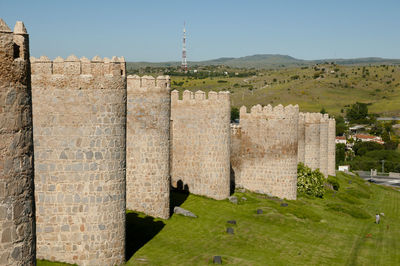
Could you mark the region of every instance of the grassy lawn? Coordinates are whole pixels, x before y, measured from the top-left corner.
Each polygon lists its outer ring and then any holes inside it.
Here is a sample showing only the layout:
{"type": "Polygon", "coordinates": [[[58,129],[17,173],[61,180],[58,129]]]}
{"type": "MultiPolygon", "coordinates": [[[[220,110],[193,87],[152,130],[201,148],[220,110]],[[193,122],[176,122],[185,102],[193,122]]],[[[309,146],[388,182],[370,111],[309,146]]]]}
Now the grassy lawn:
{"type": "Polygon", "coordinates": [[[318,71],[310,67],[306,68],[293,68],[270,70],[259,70],[257,75],[245,78],[231,77],[218,77],[202,79],[198,79],[183,77],[172,77],[171,87],[180,91],[187,89],[194,91],[201,90],[206,91],[213,90],[217,91],[228,90],[232,93],[231,97],[232,105],[238,107],[245,105],[250,107],[256,104],[268,105],[266,104],[279,105],[298,104],[301,111],[319,112],[324,107],[328,113],[339,115],[346,105],[352,104],[357,101],[371,104],[369,108],[370,112],[386,115],[400,115],[400,66],[394,66],[352,66],[342,66],[320,65],[318,71]],[[321,73],[321,69],[325,70],[319,78],[313,77],[317,73],[321,73]],[[181,86],[176,85],[183,81],[181,86]]]}
{"type": "MultiPolygon", "coordinates": [[[[199,215],[197,219],[174,215],[168,220],[154,219],[139,213],[127,212],[127,265],[200,265],[211,264],[214,255],[222,256],[223,264],[240,265],[400,265],[400,252],[396,250],[400,244],[400,192],[394,189],[367,183],[359,178],[339,173],[340,190],[336,193],[329,191],[323,199],[313,199],[302,195],[295,201],[284,201],[253,193],[234,193],[240,200],[236,206],[227,200],[218,201],[198,196],[173,193],[174,203],[199,215]],[[374,223],[377,212],[384,214],[379,225],[374,223]],[[233,227],[234,235],[226,234],[227,227],[233,227]],[[229,225],[226,221],[235,219],[236,225],[229,225]],[[262,209],[264,214],[257,214],[256,209],[262,209]],[[288,203],[287,207],[280,206],[282,202],[288,203]]],[[[38,265],[50,265],[39,262],[38,265]]]]}

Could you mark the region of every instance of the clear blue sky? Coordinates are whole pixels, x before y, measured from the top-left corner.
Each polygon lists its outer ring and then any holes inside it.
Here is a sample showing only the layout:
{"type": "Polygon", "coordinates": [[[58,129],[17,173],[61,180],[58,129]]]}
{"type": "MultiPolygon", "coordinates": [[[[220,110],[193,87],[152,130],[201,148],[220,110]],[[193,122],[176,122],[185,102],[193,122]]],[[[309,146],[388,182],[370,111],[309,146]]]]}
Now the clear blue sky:
{"type": "Polygon", "coordinates": [[[188,35],[187,41],[189,61],[212,59],[222,57],[237,57],[256,54],[285,54],[302,59],[347,58],[376,56],[390,58],[400,58],[400,0],[341,0],[313,1],[309,0],[253,1],[220,0],[184,1],[121,1],[108,1],[70,0],[66,1],[48,0],[0,0],[0,15],[12,28],[16,20],[23,20],[30,34],[31,56],[47,55],[52,59],[59,55],[65,57],[72,53],[78,56],[92,57],[97,54],[103,57],[124,56],[129,61],[179,61],[181,54],[181,44],[183,21],[186,20],[188,35]]]}

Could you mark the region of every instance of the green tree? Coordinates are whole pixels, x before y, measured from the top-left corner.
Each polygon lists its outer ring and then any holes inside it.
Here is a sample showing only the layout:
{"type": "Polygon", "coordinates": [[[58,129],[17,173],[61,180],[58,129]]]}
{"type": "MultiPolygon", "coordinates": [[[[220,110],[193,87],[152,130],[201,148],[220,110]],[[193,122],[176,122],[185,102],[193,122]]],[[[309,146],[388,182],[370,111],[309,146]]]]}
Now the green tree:
{"type": "Polygon", "coordinates": [[[350,123],[364,123],[368,115],[368,108],[367,104],[358,102],[354,103],[356,104],[352,104],[351,108],[347,110],[347,112],[346,116],[350,123]]]}
{"type": "Polygon", "coordinates": [[[384,148],[385,147],[381,144],[374,142],[363,142],[359,141],[355,143],[353,147],[353,151],[354,151],[356,156],[362,156],[366,154],[367,152],[377,150],[383,150],[384,148]]]}
{"type": "Polygon", "coordinates": [[[342,143],[338,143],[337,145],[336,143],[336,166],[337,166],[344,163],[346,155],[346,145],[342,143]]]}
{"type": "Polygon", "coordinates": [[[231,121],[236,121],[234,120],[239,119],[240,115],[239,110],[237,107],[232,107],[231,110],[231,121]]]}
{"type": "Polygon", "coordinates": [[[320,111],[321,114],[326,114],[326,111],[324,107],[322,107],[322,109],[320,111]]]}

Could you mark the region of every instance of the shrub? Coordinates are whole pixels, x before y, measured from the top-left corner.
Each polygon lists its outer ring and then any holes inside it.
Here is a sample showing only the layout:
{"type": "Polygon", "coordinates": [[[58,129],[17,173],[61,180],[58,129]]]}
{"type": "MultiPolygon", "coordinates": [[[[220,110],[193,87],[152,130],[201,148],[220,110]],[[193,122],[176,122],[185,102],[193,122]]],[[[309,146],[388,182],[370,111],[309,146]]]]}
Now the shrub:
{"type": "Polygon", "coordinates": [[[334,190],[338,191],[340,187],[340,185],[336,177],[330,176],[329,176],[327,180],[328,183],[331,184],[334,190]]]}
{"type": "Polygon", "coordinates": [[[322,173],[317,169],[313,171],[302,163],[298,163],[297,180],[297,190],[299,193],[303,193],[314,197],[318,197],[322,198],[325,192],[325,190],[324,183],[325,179],[322,173]]]}
{"type": "Polygon", "coordinates": [[[219,80],[216,82],[221,83],[227,83],[229,81],[223,80],[219,80]]]}

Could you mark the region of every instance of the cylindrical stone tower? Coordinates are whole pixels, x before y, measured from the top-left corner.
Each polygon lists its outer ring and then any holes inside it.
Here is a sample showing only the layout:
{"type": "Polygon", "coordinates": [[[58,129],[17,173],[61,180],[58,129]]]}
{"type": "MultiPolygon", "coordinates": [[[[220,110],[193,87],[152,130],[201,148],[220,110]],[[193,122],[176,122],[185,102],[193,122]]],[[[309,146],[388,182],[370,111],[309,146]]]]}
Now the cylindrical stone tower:
{"type": "Polygon", "coordinates": [[[171,91],[171,129],[171,182],[173,187],[186,189],[192,193],[209,197],[219,200],[226,199],[230,193],[230,93],[222,91],[218,92],[208,91],[208,97],[204,91],[198,91],[194,93],[190,91],[184,91],[182,100],[180,100],[178,91],[171,91]]]}
{"type": "Polygon", "coordinates": [[[169,158],[170,116],[170,80],[168,76],[160,76],[155,79],[150,76],[139,77],[135,75],[127,77],[127,170],[126,182],[127,198],[127,209],[139,211],[151,216],[164,218],[165,219],[169,218],[170,185],[169,170],[169,158]]]}
{"type": "Polygon", "coordinates": [[[324,114],[321,118],[320,123],[320,164],[319,168],[322,174],[327,178],[328,176],[328,130],[329,116],[328,114],[324,114]]]}
{"type": "Polygon", "coordinates": [[[305,117],[304,113],[299,112],[298,129],[298,163],[304,163],[305,157],[304,159],[305,153],[305,117]]]}
{"type": "Polygon", "coordinates": [[[251,108],[251,112],[247,114],[247,110],[244,105],[240,110],[240,134],[236,133],[240,139],[240,146],[239,151],[235,151],[236,158],[231,158],[232,165],[235,175],[236,185],[257,192],[288,199],[296,199],[297,193],[297,172],[298,150],[298,120],[299,116],[298,107],[290,105],[285,107],[279,105],[273,108],[269,105],[263,108],[260,104],[251,108]]]}
{"type": "Polygon", "coordinates": [[[0,265],[35,265],[35,232],[33,168],[32,108],[28,34],[22,22],[17,22],[13,33],[2,19],[0,19],[0,265]]]}
{"type": "Polygon", "coordinates": [[[336,164],[335,156],[336,152],[336,145],[335,141],[336,135],[336,122],[334,118],[330,118],[329,120],[328,129],[328,174],[334,176],[336,175],[335,169],[337,168],[335,166],[336,164]]]}
{"type": "Polygon", "coordinates": [[[320,167],[320,121],[322,117],[322,113],[305,113],[305,156],[304,164],[314,170],[320,167]]]}
{"type": "Polygon", "coordinates": [[[125,196],[126,104],[126,80],[124,59],[115,57],[111,59],[95,57],[91,60],[71,56],[64,60],[60,57],[51,62],[47,57],[31,58],[32,78],[34,140],[35,150],[35,190],[37,226],[37,258],[86,265],[119,265],[125,261],[125,214],[126,200],[125,196]]]}

